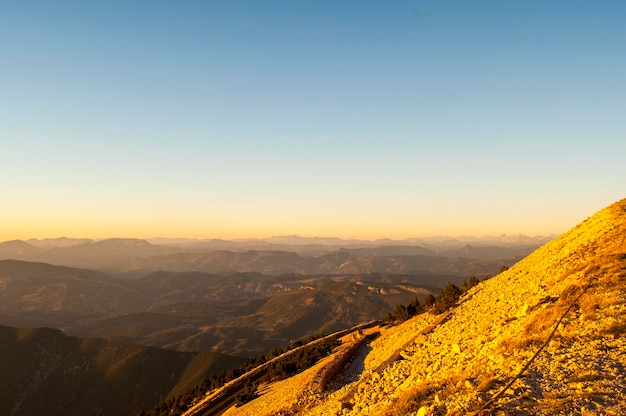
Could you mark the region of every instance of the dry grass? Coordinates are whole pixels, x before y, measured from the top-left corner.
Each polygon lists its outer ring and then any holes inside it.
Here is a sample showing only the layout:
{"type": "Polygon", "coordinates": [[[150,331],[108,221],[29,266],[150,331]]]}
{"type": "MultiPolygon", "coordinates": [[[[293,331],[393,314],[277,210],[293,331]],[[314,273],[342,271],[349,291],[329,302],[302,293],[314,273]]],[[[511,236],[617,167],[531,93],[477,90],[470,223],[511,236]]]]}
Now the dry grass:
{"type": "Polygon", "coordinates": [[[560,296],[560,302],[565,305],[569,306],[577,301],[579,297],[583,294],[584,288],[577,284],[571,284],[566,287],[562,292],[560,296]]]}
{"type": "Polygon", "coordinates": [[[449,397],[453,395],[466,388],[464,384],[467,378],[460,376],[459,376],[446,380],[442,385],[441,389],[438,393],[438,397],[440,400],[444,400],[449,397]]]}
{"type": "Polygon", "coordinates": [[[493,374],[483,373],[478,377],[477,382],[478,382],[477,389],[480,393],[485,393],[493,389],[497,384],[498,380],[493,374]]]}
{"type": "Polygon", "coordinates": [[[525,350],[531,347],[537,347],[541,345],[545,340],[538,336],[524,336],[522,337],[515,337],[505,338],[500,341],[498,345],[500,351],[505,352],[511,354],[516,351],[520,351],[525,350]]]}
{"type": "Polygon", "coordinates": [[[613,322],[610,326],[602,331],[603,336],[604,335],[608,335],[619,336],[625,333],[626,333],[626,322],[613,322]]]}
{"type": "Polygon", "coordinates": [[[600,374],[596,372],[588,372],[586,373],[578,374],[571,377],[567,380],[570,383],[587,382],[599,380],[605,378],[600,374]]]}
{"type": "Polygon", "coordinates": [[[594,291],[593,293],[587,292],[583,294],[579,300],[579,306],[583,314],[588,315],[593,315],[597,310],[601,308],[600,304],[602,300],[600,296],[594,291]]]}
{"type": "Polygon", "coordinates": [[[396,400],[392,408],[391,416],[405,416],[417,411],[420,407],[442,402],[448,398],[456,394],[460,391],[466,389],[465,381],[469,378],[459,375],[447,379],[441,382],[423,382],[406,392],[396,400]]]}
{"type": "Polygon", "coordinates": [[[551,305],[537,311],[524,329],[523,335],[526,337],[539,337],[543,338],[542,335],[552,329],[554,325],[564,313],[566,309],[566,306],[562,304],[554,304],[556,305],[551,305]]]}
{"type": "Polygon", "coordinates": [[[419,384],[403,393],[394,403],[391,410],[390,416],[404,416],[418,410],[422,406],[432,402],[432,396],[438,392],[441,388],[441,384],[433,382],[423,382],[419,384]]]}

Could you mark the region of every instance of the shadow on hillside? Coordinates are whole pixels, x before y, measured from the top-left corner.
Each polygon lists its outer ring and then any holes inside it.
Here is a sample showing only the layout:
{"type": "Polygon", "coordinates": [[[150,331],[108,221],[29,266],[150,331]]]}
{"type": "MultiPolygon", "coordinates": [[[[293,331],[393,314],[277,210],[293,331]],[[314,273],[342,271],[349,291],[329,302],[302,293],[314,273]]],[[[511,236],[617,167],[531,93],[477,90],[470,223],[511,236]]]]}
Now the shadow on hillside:
{"type": "MultiPolygon", "coordinates": [[[[358,381],[365,368],[365,360],[367,356],[373,349],[368,343],[364,343],[357,351],[351,360],[337,376],[328,384],[327,392],[332,393],[351,383],[358,381]]],[[[372,335],[368,336],[368,342],[372,341],[381,334],[377,333],[372,335]]]]}

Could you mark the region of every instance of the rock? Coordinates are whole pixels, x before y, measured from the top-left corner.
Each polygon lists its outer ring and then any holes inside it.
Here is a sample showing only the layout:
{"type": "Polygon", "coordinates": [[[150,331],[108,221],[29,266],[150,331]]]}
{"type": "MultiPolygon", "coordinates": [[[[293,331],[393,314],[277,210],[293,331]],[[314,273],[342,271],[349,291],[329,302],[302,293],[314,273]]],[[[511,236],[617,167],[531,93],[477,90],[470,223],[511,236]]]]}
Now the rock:
{"type": "Polygon", "coordinates": [[[527,316],[528,311],[530,308],[530,306],[529,305],[525,303],[518,311],[516,314],[516,317],[522,317],[527,316]]]}
{"type": "Polygon", "coordinates": [[[429,407],[425,406],[421,406],[423,407],[420,407],[417,413],[417,416],[425,416],[429,414],[430,412],[430,411],[429,407]]]}

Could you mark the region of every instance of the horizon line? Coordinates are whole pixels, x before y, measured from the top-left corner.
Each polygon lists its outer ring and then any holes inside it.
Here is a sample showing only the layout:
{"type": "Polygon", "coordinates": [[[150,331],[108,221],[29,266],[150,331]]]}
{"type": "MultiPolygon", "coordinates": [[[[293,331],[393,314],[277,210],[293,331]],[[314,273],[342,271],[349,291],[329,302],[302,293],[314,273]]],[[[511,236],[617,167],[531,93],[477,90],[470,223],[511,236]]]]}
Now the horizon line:
{"type": "Polygon", "coordinates": [[[145,237],[69,237],[65,235],[57,237],[42,237],[16,238],[4,240],[1,242],[21,241],[25,242],[32,241],[59,240],[65,239],[70,240],[91,240],[95,241],[116,240],[142,240],[146,241],[155,240],[178,240],[201,241],[210,241],[219,240],[236,242],[253,241],[264,241],[276,239],[296,238],[306,240],[316,240],[331,239],[345,241],[365,241],[369,242],[384,241],[407,241],[425,239],[468,239],[472,238],[479,239],[495,238],[518,237],[541,238],[554,238],[561,234],[553,232],[548,234],[526,234],[522,233],[508,234],[509,233],[476,235],[464,234],[454,235],[450,234],[430,235],[407,237],[403,238],[381,237],[371,238],[343,237],[328,235],[318,235],[310,236],[295,234],[274,235],[265,237],[234,237],[230,238],[220,237],[165,237],[161,236],[145,237]]]}

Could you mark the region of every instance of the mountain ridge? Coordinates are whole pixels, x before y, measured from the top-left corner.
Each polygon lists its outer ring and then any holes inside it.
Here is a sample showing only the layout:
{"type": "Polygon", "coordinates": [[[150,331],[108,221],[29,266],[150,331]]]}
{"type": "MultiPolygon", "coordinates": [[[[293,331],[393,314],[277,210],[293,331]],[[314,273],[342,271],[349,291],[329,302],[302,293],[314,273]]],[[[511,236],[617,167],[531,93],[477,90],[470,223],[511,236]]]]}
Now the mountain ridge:
{"type": "Polygon", "coordinates": [[[540,237],[517,236],[481,237],[435,237],[398,240],[385,239],[373,240],[345,240],[333,237],[317,238],[295,236],[287,238],[228,240],[215,239],[205,240],[156,238],[148,239],[126,238],[88,239],[59,238],[19,240],[0,242],[0,259],[12,259],[47,262],[59,265],[93,268],[134,257],[147,257],[162,254],[197,252],[228,251],[244,252],[249,250],[258,251],[281,251],[292,252],[309,257],[316,256],[343,249],[365,249],[383,251],[389,246],[401,246],[415,250],[423,249],[424,253],[438,254],[468,246],[479,247],[485,250],[490,247],[527,252],[528,248],[536,248],[555,236],[540,237]]]}
{"type": "MultiPolygon", "coordinates": [[[[261,251],[251,250],[240,252],[224,250],[199,253],[177,253],[151,257],[137,258],[121,261],[103,270],[113,274],[132,277],[137,273],[142,274],[159,271],[185,272],[198,271],[210,273],[255,272],[276,276],[288,274],[310,275],[315,274],[342,274],[351,273],[355,274],[372,273],[424,273],[468,275],[489,273],[497,270],[506,262],[515,262],[515,258],[485,260],[479,260],[466,257],[449,257],[441,255],[425,255],[421,254],[409,255],[358,255],[362,250],[357,250],[355,254],[347,248],[312,257],[303,256],[293,252],[281,251],[261,251]]],[[[371,250],[363,249],[367,253],[372,253],[371,250]]]]}

